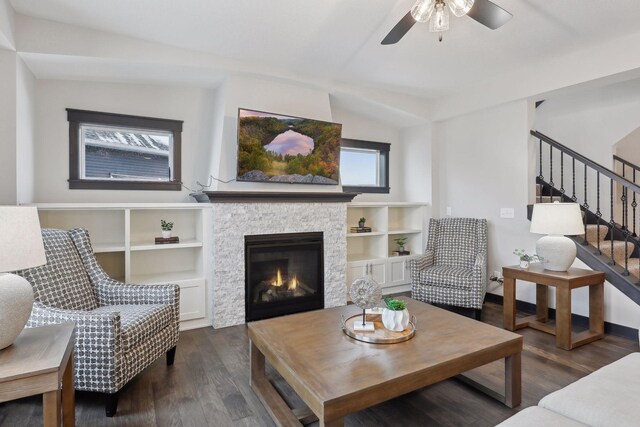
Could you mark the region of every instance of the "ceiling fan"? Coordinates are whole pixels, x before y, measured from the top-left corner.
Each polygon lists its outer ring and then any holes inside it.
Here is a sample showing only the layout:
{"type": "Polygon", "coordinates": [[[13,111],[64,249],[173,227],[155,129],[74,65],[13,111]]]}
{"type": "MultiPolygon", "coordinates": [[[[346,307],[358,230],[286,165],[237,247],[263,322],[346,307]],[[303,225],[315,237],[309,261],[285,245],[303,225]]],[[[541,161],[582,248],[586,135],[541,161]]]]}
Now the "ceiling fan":
{"type": "MultiPolygon", "coordinates": [[[[423,23],[429,21],[429,32],[442,32],[449,29],[449,10],[457,17],[468,16],[491,29],[496,29],[503,25],[511,18],[512,14],[488,0],[417,0],[411,10],[399,21],[382,41],[383,45],[395,44],[418,22],[423,23]]],[[[442,42],[442,33],[438,39],[442,42]]]]}

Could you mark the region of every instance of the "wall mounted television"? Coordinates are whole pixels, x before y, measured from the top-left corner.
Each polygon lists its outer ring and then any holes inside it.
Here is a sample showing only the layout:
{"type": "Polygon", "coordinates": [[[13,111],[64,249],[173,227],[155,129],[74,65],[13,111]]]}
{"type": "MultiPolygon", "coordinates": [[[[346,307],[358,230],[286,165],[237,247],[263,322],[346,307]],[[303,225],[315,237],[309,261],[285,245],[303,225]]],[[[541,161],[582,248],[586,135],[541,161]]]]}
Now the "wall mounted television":
{"type": "Polygon", "coordinates": [[[238,154],[237,181],[288,183],[336,185],[339,183],[339,162],[340,158],[341,124],[239,108],[238,113],[238,154]]]}

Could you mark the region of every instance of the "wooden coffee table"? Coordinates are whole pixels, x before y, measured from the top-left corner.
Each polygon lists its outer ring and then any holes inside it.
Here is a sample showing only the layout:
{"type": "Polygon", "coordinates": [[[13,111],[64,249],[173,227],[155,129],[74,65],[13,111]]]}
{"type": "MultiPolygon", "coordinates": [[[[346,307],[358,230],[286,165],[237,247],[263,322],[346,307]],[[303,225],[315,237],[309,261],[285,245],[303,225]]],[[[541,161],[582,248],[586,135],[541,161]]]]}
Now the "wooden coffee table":
{"type": "MultiPolygon", "coordinates": [[[[406,299],[409,312],[417,317],[417,332],[413,339],[399,344],[369,344],[349,338],[340,329],[341,315],[348,316],[358,313],[358,308],[353,305],[298,314],[249,323],[248,331],[251,342],[251,385],[278,426],[301,426],[299,419],[310,419],[304,409],[290,409],[265,376],[265,359],[275,368],[318,418],[321,426],[343,426],[345,416],[407,393],[458,375],[470,370],[500,359],[505,359],[505,393],[499,397],[508,407],[515,407],[521,403],[521,355],[523,340],[521,336],[414,300],[406,299]]],[[[498,394],[483,386],[478,387],[495,398],[498,394]]]]}

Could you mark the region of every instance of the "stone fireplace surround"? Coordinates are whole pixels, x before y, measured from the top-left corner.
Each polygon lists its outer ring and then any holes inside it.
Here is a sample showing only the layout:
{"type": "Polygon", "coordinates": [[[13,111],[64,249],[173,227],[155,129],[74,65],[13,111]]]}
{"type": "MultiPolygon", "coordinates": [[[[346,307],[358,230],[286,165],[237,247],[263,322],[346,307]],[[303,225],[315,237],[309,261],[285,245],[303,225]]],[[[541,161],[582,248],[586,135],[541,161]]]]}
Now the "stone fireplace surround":
{"type": "Polygon", "coordinates": [[[346,227],[347,204],[356,194],[342,193],[209,192],[207,194],[213,204],[212,233],[212,243],[213,281],[209,298],[211,303],[214,329],[245,323],[245,304],[244,235],[309,232],[324,232],[324,300],[325,308],[346,305],[346,272],[347,268],[346,227]]]}

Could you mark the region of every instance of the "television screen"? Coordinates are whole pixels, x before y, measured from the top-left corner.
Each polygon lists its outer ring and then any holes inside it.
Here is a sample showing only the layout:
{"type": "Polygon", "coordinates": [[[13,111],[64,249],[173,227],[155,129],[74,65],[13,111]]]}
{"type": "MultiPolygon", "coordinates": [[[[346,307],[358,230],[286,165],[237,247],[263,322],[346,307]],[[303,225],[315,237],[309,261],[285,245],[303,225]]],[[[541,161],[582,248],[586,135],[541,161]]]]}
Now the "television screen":
{"type": "Polygon", "coordinates": [[[338,185],[339,181],[339,169],[341,130],[341,124],[244,109],[239,109],[238,128],[238,164],[237,181],[318,184],[338,185]]]}

